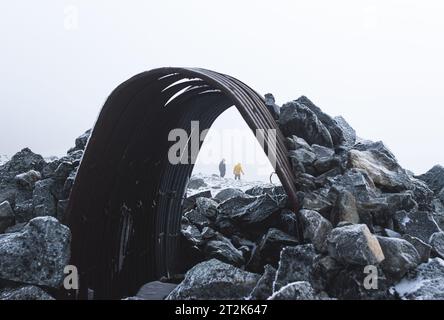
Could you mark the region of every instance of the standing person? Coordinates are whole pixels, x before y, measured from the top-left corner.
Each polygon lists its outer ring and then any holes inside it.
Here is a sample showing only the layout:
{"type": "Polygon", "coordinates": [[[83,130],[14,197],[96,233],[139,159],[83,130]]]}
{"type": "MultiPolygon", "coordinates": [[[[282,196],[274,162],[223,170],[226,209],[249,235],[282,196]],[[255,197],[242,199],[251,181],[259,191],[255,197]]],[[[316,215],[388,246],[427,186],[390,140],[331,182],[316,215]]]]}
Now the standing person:
{"type": "Polygon", "coordinates": [[[222,159],[220,163],[219,162],[219,167],[220,177],[224,177],[226,172],[226,168],[225,159],[222,159]]]}
{"type": "Polygon", "coordinates": [[[240,163],[238,163],[234,166],[233,173],[235,177],[235,180],[240,180],[241,178],[241,174],[244,175],[244,173],[242,167],[240,163]]]}

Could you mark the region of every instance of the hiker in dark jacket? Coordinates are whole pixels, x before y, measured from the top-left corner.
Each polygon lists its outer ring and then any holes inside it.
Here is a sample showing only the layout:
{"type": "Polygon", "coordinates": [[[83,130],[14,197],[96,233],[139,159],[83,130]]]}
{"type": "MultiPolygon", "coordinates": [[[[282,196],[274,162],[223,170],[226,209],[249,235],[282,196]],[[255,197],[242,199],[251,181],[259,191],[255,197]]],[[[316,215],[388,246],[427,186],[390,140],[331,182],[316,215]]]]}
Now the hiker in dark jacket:
{"type": "Polygon", "coordinates": [[[225,159],[222,159],[220,163],[219,164],[219,168],[220,176],[223,177],[224,177],[226,172],[226,168],[225,159]]]}

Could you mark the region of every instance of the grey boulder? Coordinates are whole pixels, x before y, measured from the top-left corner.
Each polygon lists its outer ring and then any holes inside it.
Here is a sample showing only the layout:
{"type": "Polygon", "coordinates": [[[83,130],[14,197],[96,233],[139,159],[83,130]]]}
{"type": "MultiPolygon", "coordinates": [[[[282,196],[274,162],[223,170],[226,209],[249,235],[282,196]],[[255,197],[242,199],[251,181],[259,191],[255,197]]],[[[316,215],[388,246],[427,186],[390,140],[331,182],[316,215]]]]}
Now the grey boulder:
{"type": "Polygon", "coordinates": [[[43,177],[41,175],[39,171],[33,170],[29,170],[28,172],[22,173],[15,176],[15,180],[18,186],[25,189],[31,190],[34,188],[34,184],[43,177]]]}
{"type": "Polygon", "coordinates": [[[8,201],[3,201],[5,202],[0,203],[0,233],[6,232],[5,231],[5,230],[13,225],[15,220],[14,215],[14,213],[8,201]]]}
{"type": "Polygon", "coordinates": [[[199,263],[192,268],[186,273],[185,278],[168,296],[166,300],[198,300],[231,299],[242,299],[248,296],[260,278],[260,275],[244,271],[233,266],[222,262],[216,259],[211,260],[199,263]]]}
{"type": "Polygon", "coordinates": [[[414,246],[418,253],[420,257],[421,263],[426,262],[429,260],[431,252],[432,247],[428,244],[418,238],[406,234],[402,236],[402,238],[410,243],[414,246]]]}
{"type": "Polygon", "coordinates": [[[64,276],[63,269],[68,264],[70,257],[70,230],[65,226],[61,224],[53,217],[39,217],[33,219],[19,232],[0,235],[0,255],[1,259],[0,279],[58,288],[62,284],[64,276]]]}
{"type": "Polygon", "coordinates": [[[302,104],[296,101],[288,102],[282,106],[279,118],[279,125],[284,135],[288,137],[294,135],[302,138],[310,144],[317,144],[332,148],[333,146],[333,142],[330,133],[314,112],[302,104]]]}
{"type": "Polygon", "coordinates": [[[430,237],[435,233],[441,231],[438,225],[434,219],[433,214],[429,212],[419,211],[405,212],[407,211],[397,211],[393,218],[395,225],[399,232],[403,234],[407,234],[411,236],[416,237],[429,244],[430,237]]]}
{"type": "Polygon", "coordinates": [[[333,229],[327,239],[328,251],[330,256],[346,264],[361,265],[376,265],[380,263],[384,260],[384,255],[380,245],[376,237],[371,234],[367,226],[362,224],[357,225],[349,225],[333,229]]]}
{"type": "Polygon", "coordinates": [[[430,239],[430,244],[432,247],[434,252],[440,256],[442,258],[444,258],[444,232],[437,232],[432,235],[430,239]]]}
{"type": "Polygon", "coordinates": [[[30,285],[31,286],[23,286],[16,288],[0,289],[0,300],[56,300],[39,287],[30,285]]]}
{"type": "Polygon", "coordinates": [[[264,266],[264,272],[253,289],[248,298],[248,299],[253,300],[265,300],[271,296],[273,292],[273,283],[275,279],[276,273],[276,269],[269,265],[264,266]]]}
{"type": "Polygon", "coordinates": [[[266,264],[270,264],[276,268],[279,260],[279,255],[282,249],[287,246],[291,246],[296,245],[299,243],[297,239],[276,228],[270,228],[267,232],[261,239],[258,245],[254,251],[253,256],[248,266],[251,270],[259,272],[262,271],[262,267],[266,264]]]}
{"type": "Polygon", "coordinates": [[[402,299],[409,300],[444,300],[444,261],[440,258],[429,259],[429,262],[419,265],[417,269],[408,273],[401,281],[394,286],[394,289],[402,299]]]}
{"type": "Polygon", "coordinates": [[[444,167],[440,165],[437,165],[424,174],[417,177],[418,178],[425,182],[430,188],[433,191],[437,194],[444,188],[444,167]]]}
{"type": "Polygon", "coordinates": [[[281,251],[279,265],[277,270],[276,277],[273,287],[274,292],[278,291],[283,287],[290,283],[300,281],[305,281],[312,282],[312,276],[314,263],[318,256],[312,244],[308,244],[306,245],[301,245],[293,247],[286,247],[281,251]]]}
{"type": "Polygon", "coordinates": [[[380,245],[384,254],[385,258],[381,265],[382,270],[389,276],[394,279],[398,280],[404,276],[407,272],[415,268],[419,265],[420,261],[420,257],[417,251],[414,246],[407,241],[402,239],[395,238],[381,237],[377,237],[380,245]]]}
{"type": "Polygon", "coordinates": [[[314,291],[310,283],[306,281],[297,281],[299,282],[294,282],[286,285],[272,295],[268,300],[318,300],[314,291]]]}

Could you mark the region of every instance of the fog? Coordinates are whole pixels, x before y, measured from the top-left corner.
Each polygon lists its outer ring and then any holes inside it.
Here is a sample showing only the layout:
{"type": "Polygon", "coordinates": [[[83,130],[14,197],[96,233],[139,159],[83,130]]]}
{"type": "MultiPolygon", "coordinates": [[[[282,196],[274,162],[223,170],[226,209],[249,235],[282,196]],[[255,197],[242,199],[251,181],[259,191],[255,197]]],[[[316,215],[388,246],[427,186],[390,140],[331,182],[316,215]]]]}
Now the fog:
{"type": "MultiPolygon", "coordinates": [[[[273,92],[279,105],[304,94],[330,115],[343,115],[357,131],[359,136],[374,140],[383,140],[396,155],[403,166],[417,173],[422,173],[437,163],[444,164],[443,130],[444,108],[444,41],[444,3],[440,1],[379,0],[367,1],[222,1],[179,1],[51,0],[29,1],[2,1],[0,8],[0,64],[1,76],[0,97],[1,122],[0,127],[0,154],[11,155],[26,146],[46,156],[63,154],[73,143],[75,137],[92,126],[105,99],[116,86],[136,73],[162,66],[197,66],[229,74],[241,80],[262,94],[273,92]]],[[[219,120],[216,127],[229,129],[242,121],[237,113],[230,111],[219,120]]]]}

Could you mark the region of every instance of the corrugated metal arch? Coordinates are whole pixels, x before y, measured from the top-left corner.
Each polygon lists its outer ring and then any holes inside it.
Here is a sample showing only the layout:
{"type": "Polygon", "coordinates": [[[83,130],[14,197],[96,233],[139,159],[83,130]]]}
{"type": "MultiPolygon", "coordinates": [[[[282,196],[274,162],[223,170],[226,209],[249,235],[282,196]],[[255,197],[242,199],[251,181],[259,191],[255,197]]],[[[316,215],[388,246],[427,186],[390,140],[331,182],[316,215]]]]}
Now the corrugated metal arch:
{"type": "Polygon", "coordinates": [[[114,90],[102,108],[89,140],[73,186],[67,211],[67,220],[72,232],[72,263],[78,267],[81,284],[79,297],[86,298],[87,287],[95,290],[95,298],[114,298],[132,294],[141,284],[167,274],[175,268],[180,228],[181,208],[186,185],[193,168],[192,164],[171,165],[167,159],[168,150],[172,143],[167,139],[169,131],[175,128],[182,128],[189,132],[191,120],[200,120],[200,131],[207,129],[222,112],[234,104],[252,130],[261,129],[277,129],[276,171],[294,207],[297,207],[296,192],[291,167],[287,157],[284,138],[260,95],[243,83],[233,77],[205,69],[191,68],[160,68],[139,74],[123,83],[114,90]]]}

